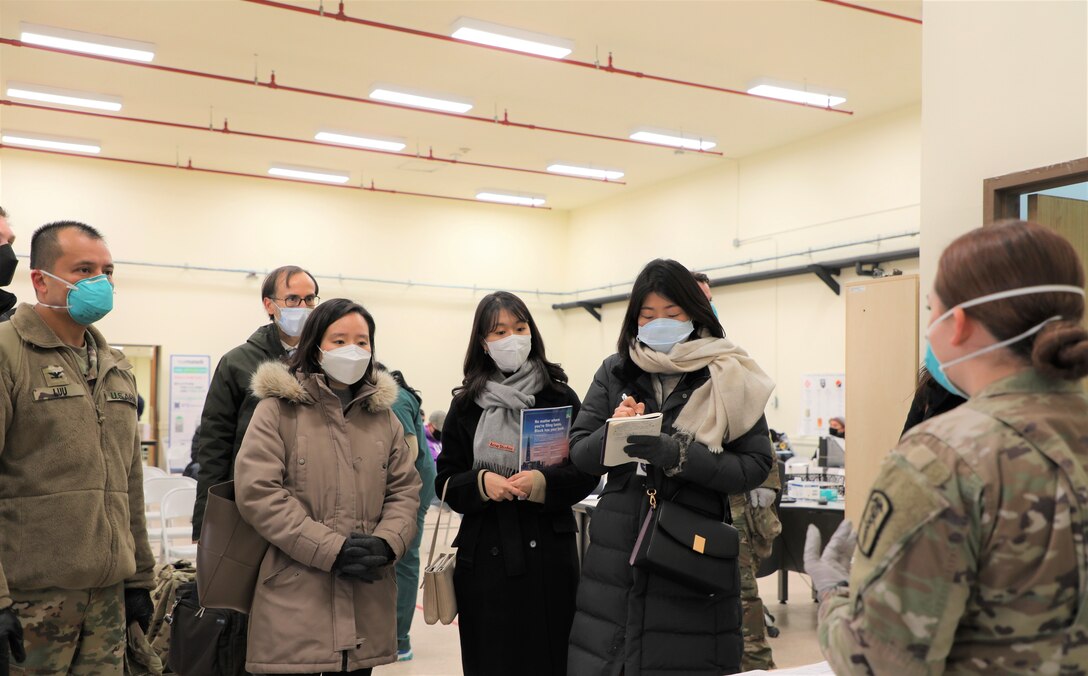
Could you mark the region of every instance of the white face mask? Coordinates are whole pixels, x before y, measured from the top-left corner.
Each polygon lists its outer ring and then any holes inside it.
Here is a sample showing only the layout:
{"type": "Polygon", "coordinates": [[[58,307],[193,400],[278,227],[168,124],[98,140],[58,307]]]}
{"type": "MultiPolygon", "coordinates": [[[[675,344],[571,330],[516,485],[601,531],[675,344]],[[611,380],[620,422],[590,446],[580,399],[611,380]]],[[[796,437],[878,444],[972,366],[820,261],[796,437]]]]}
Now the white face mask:
{"type": "Polygon", "coordinates": [[[508,373],[516,371],[526,362],[531,350],[531,335],[511,335],[509,336],[486,344],[487,351],[501,371],[508,373]]]}
{"type": "Polygon", "coordinates": [[[357,345],[350,345],[327,351],[321,350],[322,354],[321,365],[326,374],[337,382],[348,385],[352,385],[358,382],[365,374],[371,358],[371,353],[357,345]]]}
{"type": "Polygon", "coordinates": [[[300,336],[307,319],[312,312],[314,308],[304,307],[286,308],[277,306],[279,315],[275,321],[284,334],[291,337],[296,337],[300,336]]]}

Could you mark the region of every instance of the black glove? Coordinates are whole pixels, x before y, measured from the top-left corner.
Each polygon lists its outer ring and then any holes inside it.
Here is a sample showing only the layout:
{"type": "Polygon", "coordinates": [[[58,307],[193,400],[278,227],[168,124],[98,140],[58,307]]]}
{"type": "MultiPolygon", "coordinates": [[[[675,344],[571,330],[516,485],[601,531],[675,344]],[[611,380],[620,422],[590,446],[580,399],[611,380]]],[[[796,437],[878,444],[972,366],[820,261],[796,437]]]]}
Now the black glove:
{"type": "Polygon", "coordinates": [[[155,609],[151,597],[150,590],[127,587],[124,591],[126,626],[134,622],[138,623],[143,631],[147,633],[155,609]]]}
{"type": "Polygon", "coordinates": [[[677,466],[680,458],[679,443],[671,436],[664,434],[657,435],[633,435],[628,438],[628,442],[623,451],[630,457],[643,459],[654,465],[663,469],[670,469],[677,466]]]}
{"type": "Polygon", "coordinates": [[[378,581],[381,577],[381,572],[377,569],[390,563],[393,558],[393,552],[387,543],[379,537],[354,532],[349,535],[333,565],[333,570],[340,576],[354,577],[368,583],[378,581]]]}
{"type": "Polygon", "coordinates": [[[9,607],[0,611],[0,674],[8,675],[9,656],[13,657],[16,662],[23,662],[26,658],[23,637],[23,630],[20,622],[13,609],[9,607]]]}

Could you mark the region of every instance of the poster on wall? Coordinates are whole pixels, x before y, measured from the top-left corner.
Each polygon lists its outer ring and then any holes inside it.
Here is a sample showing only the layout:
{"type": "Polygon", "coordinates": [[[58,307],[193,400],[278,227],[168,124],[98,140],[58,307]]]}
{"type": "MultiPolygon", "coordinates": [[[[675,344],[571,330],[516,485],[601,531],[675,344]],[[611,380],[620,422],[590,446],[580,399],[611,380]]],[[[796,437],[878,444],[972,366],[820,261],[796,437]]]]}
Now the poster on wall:
{"type": "Polygon", "coordinates": [[[192,438],[199,423],[210,382],[211,360],[210,355],[170,355],[170,397],[168,446],[167,455],[168,468],[172,472],[181,472],[189,462],[192,438]]]}
{"type": "Polygon", "coordinates": [[[828,436],[828,421],[833,417],[845,417],[845,373],[815,373],[803,375],[801,379],[801,417],[799,435],[804,436],[828,436]]]}

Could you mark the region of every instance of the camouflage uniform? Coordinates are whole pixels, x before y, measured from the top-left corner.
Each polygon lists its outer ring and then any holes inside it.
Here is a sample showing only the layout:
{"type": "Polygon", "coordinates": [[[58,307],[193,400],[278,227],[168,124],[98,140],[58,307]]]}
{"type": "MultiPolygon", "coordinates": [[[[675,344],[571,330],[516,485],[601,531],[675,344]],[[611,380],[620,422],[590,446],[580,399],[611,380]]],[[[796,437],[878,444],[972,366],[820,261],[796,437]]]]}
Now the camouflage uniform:
{"type": "Polygon", "coordinates": [[[1048,380],[1029,370],[992,384],[958,409],[915,427],[885,460],[861,519],[849,587],[820,604],[819,638],[822,651],[838,674],[1005,674],[1010,673],[1085,674],[1088,666],[1088,555],[1084,536],[1088,521],[1088,400],[1078,384],[1048,380]]]}
{"type": "MultiPolygon", "coordinates": [[[[737,528],[740,538],[738,564],[740,569],[741,595],[743,614],[742,630],[744,639],[744,649],[741,666],[743,670],[762,669],[771,669],[775,667],[770,646],[767,642],[763,603],[759,595],[756,576],[761,560],[769,555],[772,543],[781,531],[781,524],[773,506],[764,508],[755,507],[751,504],[748,493],[729,496],[733,525],[737,528]]],[[[760,487],[781,491],[781,480],[776,461],[768,477],[760,487]]]]}
{"type": "Polygon", "coordinates": [[[106,588],[73,591],[54,588],[30,591],[12,591],[13,607],[23,625],[27,660],[22,663],[11,662],[10,669],[13,676],[29,675],[118,676],[122,674],[126,642],[123,582],[106,588]]]}

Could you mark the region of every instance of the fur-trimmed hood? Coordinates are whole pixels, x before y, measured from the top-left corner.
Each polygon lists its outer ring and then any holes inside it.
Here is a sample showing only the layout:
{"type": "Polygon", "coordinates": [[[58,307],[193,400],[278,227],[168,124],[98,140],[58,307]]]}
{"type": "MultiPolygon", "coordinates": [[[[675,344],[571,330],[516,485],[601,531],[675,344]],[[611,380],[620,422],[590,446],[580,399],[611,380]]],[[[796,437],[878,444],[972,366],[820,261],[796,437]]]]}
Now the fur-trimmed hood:
{"type": "MultiPolygon", "coordinates": [[[[275,398],[283,399],[293,403],[310,405],[316,402],[315,394],[320,388],[325,386],[320,375],[298,373],[293,376],[288,370],[286,365],[278,361],[269,361],[260,365],[251,379],[250,389],[258,399],[275,398]]],[[[392,376],[388,372],[376,371],[376,384],[363,383],[356,396],[369,412],[390,411],[397,397],[398,387],[392,376]]]]}

